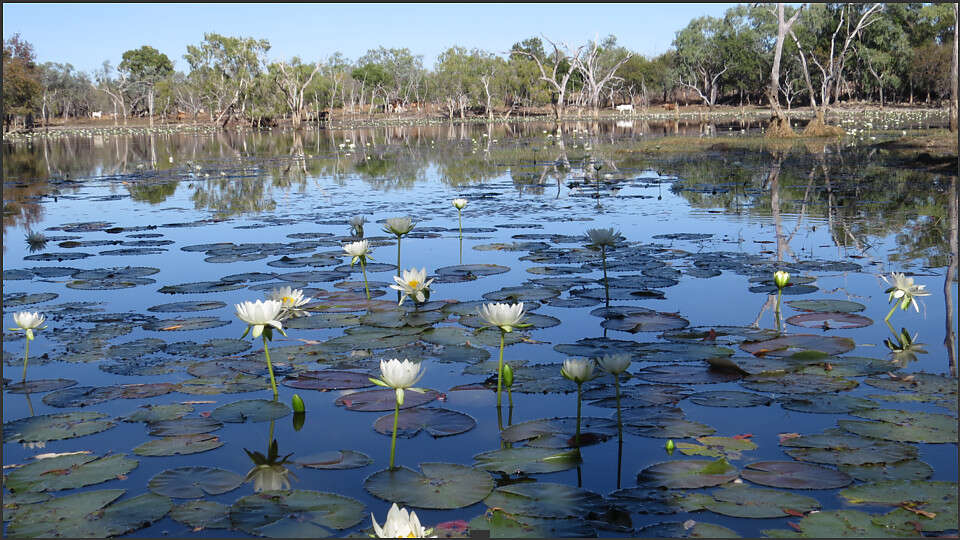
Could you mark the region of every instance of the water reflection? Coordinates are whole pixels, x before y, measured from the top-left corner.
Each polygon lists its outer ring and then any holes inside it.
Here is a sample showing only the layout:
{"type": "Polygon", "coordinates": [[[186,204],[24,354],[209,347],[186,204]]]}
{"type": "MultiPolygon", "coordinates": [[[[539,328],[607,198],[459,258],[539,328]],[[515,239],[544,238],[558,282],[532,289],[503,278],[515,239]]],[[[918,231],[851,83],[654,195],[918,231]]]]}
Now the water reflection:
{"type": "Polygon", "coordinates": [[[262,491],[283,490],[291,489],[290,476],[296,481],[296,476],[286,466],[287,461],[293,454],[293,452],[279,458],[278,442],[273,436],[275,424],[275,420],[271,420],[269,425],[267,449],[266,455],[259,452],[246,449],[244,451],[254,465],[247,474],[244,481],[253,483],[254,492],[258,493],[262,491]]]}

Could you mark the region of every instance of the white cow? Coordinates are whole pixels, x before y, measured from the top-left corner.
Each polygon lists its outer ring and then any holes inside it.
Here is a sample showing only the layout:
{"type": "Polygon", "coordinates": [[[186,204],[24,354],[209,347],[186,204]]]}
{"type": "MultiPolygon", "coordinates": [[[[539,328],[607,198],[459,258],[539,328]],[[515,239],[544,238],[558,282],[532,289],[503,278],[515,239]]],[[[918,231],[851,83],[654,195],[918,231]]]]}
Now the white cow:
{"type": "Polygon", "coordinates": [[[632,112],[633,112],[633,105],[631,104],[622,104],[616,106],[616,110],[621,113],[632,112]]]}
{"type": "Polygon", "coordinates": [[[102,111],[96,111],[91,113],[92,118],[97,119],[102,118],[102,111]]]}

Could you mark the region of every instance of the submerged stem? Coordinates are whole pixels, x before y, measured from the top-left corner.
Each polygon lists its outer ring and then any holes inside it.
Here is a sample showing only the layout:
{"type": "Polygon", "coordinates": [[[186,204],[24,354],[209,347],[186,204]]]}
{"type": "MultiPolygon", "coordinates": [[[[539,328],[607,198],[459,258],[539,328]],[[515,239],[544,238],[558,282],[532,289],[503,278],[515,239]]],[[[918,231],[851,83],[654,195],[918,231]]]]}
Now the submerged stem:
{"type": "Polygon", "coordinates": [[[274,400],[278,400],[278,392],[277,387],[275,381],[274,373],[271,360],[268,349],[268,339],[264,334],[263,338],[264,350],[269,372],[272,390],[273,392],[274,400]]]}
{"type": "Polygon", "coordinates": [[[497,405],[498,409],[501,405],[502,395],[503,358],[504,340],[504,333],[501,329],[500,338],[500,343],[498,367],[497,392],[497,405]]]}
{"type": "Polygon", "coordinates": [[[390,460],[389,465],[390,470],[394,469],[395,453],[398,423],[399,408],[400,404],[398,400],[395,405],[395,410],[393,426],[393,432],[391,442],[390,460]]]}
{"type": "Polygon", "coordinates": [[[26,380],[26,376],[28,360],[28,356],[30,339],[27,339],[25,345],[24,363],[23,368],[23,374],[22,378],[25,383],[26,380]]]}
{"type": "Polygon", "coordinates": [[[581,424],[581,395],[582,383],[577,382],[577,421],[575,439],[575,446],[579,447],[580,440],[581,424]]]}
{"type": "Polygon", "coordinates": [[[365,270],[365,263],[363,259],[361,259],[360,262],[364,283],[366,295],[367,300],[370,300],[370,295],[367,277],[365,270]]]}
{"type": "Polygon", "coordinates": [[[609,290],[607,274],[607,269],[605,253],[605,246],[601,246],[602,260],[605,293],[606,307],[609,308],[610,299],[609,296],[609,290]]]}

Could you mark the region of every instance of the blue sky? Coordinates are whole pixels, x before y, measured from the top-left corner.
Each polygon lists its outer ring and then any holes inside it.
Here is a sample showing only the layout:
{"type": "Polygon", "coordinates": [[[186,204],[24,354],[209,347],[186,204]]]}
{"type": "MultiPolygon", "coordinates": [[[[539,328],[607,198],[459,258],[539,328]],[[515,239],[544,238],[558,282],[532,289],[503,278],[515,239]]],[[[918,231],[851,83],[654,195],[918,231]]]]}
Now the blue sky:
{"type": "Polygon", "coordinates": [[[556,41],[580,44],[596,35],[616,34],[620,44],[649,57],[666,51],[676,33],[695,17],[705,15],[720,16],[731,4],[299,4],[3,4],[3,39],[17,33],[33,45],[40,61],[70,62],[77,69],[88,72],[98,68],[105,59],[118,64],[124,51],[151,44],[172,59],[177,70],[187,70],[183,57],[187,45],[200,43],[205,32],[268,39],[272,46],[268,56],[272,60],[300,55],[306,62],[324,59],[337,50],[352,60],[377,47],[408,47],[413,53],[423,55],[425,67],[431,67],[437,55],[452,45],[502,52],[527,37],[542,34],[556,41]]]}

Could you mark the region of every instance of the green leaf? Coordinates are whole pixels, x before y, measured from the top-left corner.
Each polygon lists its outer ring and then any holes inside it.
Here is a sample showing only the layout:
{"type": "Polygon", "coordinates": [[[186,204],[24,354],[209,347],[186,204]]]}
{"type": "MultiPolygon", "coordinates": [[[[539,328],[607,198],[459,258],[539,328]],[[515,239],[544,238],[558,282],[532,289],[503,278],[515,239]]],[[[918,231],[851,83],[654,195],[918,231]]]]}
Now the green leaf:
{"type": "Polygon", "coordinates": [[[494,484],[492,477],[487,472],[462,465],[442,463],[424,463],[420,466],[422,474],[407,468],[386,469],[373,474],[364,481],[364,488],[376,497],[396,503],[420,508],[441,509],[449,509],[466,507],[483,499],[493,490],[494,484]]]}

